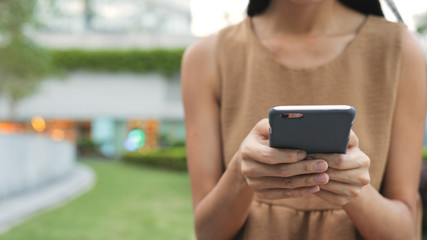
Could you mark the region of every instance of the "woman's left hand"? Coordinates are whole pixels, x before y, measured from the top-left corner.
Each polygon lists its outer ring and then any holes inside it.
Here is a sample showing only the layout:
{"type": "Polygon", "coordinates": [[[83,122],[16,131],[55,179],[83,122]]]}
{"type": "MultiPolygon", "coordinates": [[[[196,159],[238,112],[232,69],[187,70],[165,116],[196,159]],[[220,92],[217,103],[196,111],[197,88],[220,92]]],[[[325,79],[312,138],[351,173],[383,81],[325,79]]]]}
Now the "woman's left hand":
{"type": "Polygon", "coordinates": [[[328,164],[328,168],[327,173],[329,177],[329,182],[324,185],[320,185],[320,192],[316,193],[315,194],[322,199],[331,203],[342,206],[348,203],[353,199],[359,196],[363,187],[370,183],[370,176],[369,172],[370,160],[368,156],[359,149],[359,142],[355,133],[351,130],[347,153],[345,154],[312,154],[308,156],[311,158],[325,160],[328,164]]]}

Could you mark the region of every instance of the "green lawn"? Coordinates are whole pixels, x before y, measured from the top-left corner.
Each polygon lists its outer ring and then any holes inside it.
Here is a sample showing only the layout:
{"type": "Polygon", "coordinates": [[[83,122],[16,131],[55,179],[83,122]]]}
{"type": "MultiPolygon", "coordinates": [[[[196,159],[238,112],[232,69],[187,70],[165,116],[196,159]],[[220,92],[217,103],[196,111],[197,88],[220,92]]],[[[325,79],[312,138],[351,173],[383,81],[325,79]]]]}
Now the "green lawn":
{"type": "Polygon", "coordinates": [[[87,159],[81,162],[93,168],[97,176],[97,182],[93,189],[63,207],[40,214],[0,236],[0,240],[66,240],[70,239],[87,240],[110,240],[159,239],[163,240],[168,239],[194,239],[192,218],[191,199],[188,175],[184,173],[180,173],[124,164],[119,162],[99,161],[92,161],[87,159]]]}

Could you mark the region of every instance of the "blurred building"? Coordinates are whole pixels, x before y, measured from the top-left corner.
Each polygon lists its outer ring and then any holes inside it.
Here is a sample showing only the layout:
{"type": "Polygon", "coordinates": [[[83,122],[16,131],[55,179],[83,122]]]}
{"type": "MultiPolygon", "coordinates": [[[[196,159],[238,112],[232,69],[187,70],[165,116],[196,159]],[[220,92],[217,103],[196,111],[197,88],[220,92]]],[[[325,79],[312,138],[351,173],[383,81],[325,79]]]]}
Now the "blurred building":
{"type": "Polygon", "coordinates": [[[190,0],[53,0],[39,0],[37,19],[41,22],[41,26],[31,34],[41,44],[52,47],[63,48],[126,48],[179,47],[183,47],[194,41],[190,28],[191,23],[190,0]]]}
{"type": "MultiPolygon", "coordinates": [[[[131,130],[139,129],[145,132],[144,146],[150,148],[184,141],[185,135],[179,76],[166,77],[160,74],[139,74],[128,72],[115,73],[103,72],[71,72],[58,79],[48,79],[42,83],[39,91],[34,95],[20,102],[16,107],[16,116],[27,131],[35,131],[29,122],[36,116],[40,116],[46,123],[46,127],[40,134],[57,135],[57,140],[68,139],[75,142],[83,149],[96,146],[104,156],[119,156],[125,148],[135,151],[135,146],[127,146],[125,143],[131,130]]],[[[38,43],[49,48],[98,49],[173,48],[184,48],[197,40],[190,32],[191,18],[189,0],[54,0],[40,0],[37,11],[40,27],[28,30],[29,35],[38,43]]],[[[9,111],[9,107],[5,99],[0,99],[0,118],[7,119],[9,111]]]]}

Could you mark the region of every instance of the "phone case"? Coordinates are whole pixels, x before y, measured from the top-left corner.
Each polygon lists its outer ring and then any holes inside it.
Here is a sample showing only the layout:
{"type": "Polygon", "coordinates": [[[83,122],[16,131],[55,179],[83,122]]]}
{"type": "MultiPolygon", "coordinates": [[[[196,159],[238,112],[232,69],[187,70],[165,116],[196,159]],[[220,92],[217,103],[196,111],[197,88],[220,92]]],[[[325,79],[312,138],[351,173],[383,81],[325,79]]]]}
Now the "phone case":
{"type": "Polygon", "coordinates": [[[356,112],[353,107],[344,105],[320,105],[318,106],[279,106],[271,109],[269,113],[270,133],[270,146],[275,148],[294,149],[304,150],[308,153],[341,153],[345,154],[347,150],[349,139],[349,135],[355,116],[356,112]]]}

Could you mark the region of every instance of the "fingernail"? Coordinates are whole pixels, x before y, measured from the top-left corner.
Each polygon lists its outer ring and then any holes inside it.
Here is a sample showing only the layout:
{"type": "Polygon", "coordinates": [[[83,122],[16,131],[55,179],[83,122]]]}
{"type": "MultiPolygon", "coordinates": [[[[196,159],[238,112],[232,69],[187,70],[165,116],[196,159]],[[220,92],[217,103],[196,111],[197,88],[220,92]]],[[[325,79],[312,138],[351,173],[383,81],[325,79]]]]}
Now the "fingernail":
{"type": "Polygon", "coordinates": [[[323,171],[327,170],[327,164],[323,161],[320,161],[316,162],[314,167],[316,171],[323,171]]]}
{"type": "Polygon", "coordinates": [[[325,174],[323,174],[315,176],[315,179],[316,183],[326,183],[328,179],[327,178],[325,174]]]}
{"type": "Polygon", "coordinates": [[[309,189],[310,194],[311,193],[315,193],[320,191],[320,190],[319,186],[316,186],[309,189]]]}
{"type": "Polygon", "coordinates": [[[297,155],[298,160],[302,160],[306,157],[306,153],[303,151],[299,151],[298,150],[297,155]]]}

